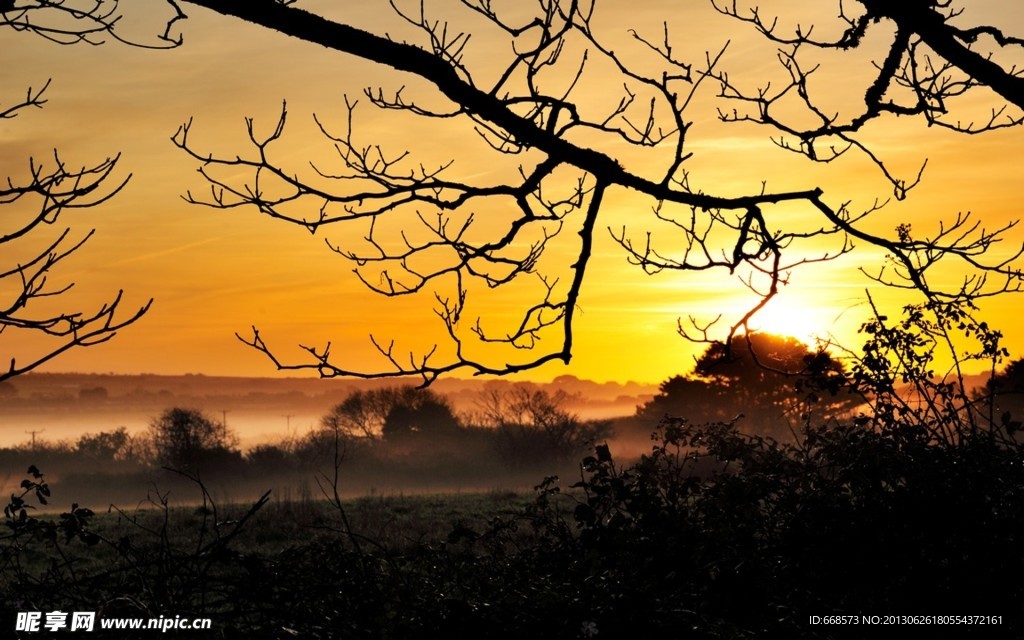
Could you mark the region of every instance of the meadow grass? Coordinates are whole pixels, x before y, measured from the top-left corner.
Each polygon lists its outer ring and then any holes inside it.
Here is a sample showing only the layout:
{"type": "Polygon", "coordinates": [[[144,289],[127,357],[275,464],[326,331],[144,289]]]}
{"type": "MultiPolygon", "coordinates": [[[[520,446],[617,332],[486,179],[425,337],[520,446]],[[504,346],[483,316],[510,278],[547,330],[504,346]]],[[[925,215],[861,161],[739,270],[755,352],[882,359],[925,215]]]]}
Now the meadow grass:
{"type": "MultiPolygon", "coordinates": [[[[338,508],[325,499],[316,499],[310,496],[284,497],[271,496],[240,528],[231,540],[231,549],[238,554],[275,555],[296,547],[326,542],[354,535],[371,547],[391,553],[403,553],[417,547],[443,544],[454,529],[483,530],[496,517],[513,517],[533,501],[533,495],[523,492],[495,490],[491,491],[435,494],[374,494],[343,500],[344,521],[338,508]]],[[[88,528],[105,542],[89,547],[78,542],[35,545],[31,553],[21,554],[17,571],[43,580],[55,561],[62,561],[76,573],[89,574],[117,564],[123,557],[126,542],[134,553],[145,556],[172,549],[182,553],[200,549],[231,533],[253,506],[253,502],[230,502],[222,504],[164,506],[157,502],[143,502],[129,508],[113,506],[91,518],[88,528]]],[[[0,584],[8,584],[16,572],[0,570],[0,584]]],[[[53,511],[34,514],[41,519],[59,514],[53,511]]]]}

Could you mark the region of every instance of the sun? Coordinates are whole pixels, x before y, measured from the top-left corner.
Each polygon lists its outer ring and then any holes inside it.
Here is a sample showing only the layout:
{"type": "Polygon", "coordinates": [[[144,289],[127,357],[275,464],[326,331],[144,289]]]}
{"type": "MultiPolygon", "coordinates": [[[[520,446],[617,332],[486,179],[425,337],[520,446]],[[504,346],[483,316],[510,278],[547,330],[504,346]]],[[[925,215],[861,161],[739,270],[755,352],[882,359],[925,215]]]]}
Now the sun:
{"type": "Polygon", "coordinates": [[[775,298],[753,316],[748,323],[748,330],[795,338],[808,345],[814,345],[818,340],[827,339],[834,335],[837,327],[837,312],[833,309],[794,297],[784,299],[775,298]]]}

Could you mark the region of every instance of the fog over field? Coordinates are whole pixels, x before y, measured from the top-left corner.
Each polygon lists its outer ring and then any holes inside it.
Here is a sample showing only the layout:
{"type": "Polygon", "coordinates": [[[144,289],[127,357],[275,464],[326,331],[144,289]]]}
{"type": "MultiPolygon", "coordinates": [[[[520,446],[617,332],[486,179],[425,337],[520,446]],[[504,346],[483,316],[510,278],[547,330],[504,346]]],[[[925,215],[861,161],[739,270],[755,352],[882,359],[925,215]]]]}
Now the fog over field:
{"type": "MultiPolygon", "coordinates": [[[[195,408],[225,422],[238,436],[243,451],[260,444],[305,434],[318,426],[322,417],[351,392],[396,385],[395,381],[324,380],[304,378],[254,378],[195,375],[176,376],[57,373],[31,373],[6,384],[0,404],[0,448],[30,444],[33,430],[38,441],[75,440],[86,433],[109,431],[124,425],[133,435],[145,432],[154,418],[170,407],[195,408]]],[[[566,394],[565,407],[583,419],[603,419],[630,415],[657,393],[657,385],[636,383],[598,383],[564,375],[550,383],[528,384],[535,388],[566,394]]],[[[502,389],[525,383],[447,379],[436,382],[431,388],[449,399],[459,414],[475,412],[485,389],[502,389]]]]}

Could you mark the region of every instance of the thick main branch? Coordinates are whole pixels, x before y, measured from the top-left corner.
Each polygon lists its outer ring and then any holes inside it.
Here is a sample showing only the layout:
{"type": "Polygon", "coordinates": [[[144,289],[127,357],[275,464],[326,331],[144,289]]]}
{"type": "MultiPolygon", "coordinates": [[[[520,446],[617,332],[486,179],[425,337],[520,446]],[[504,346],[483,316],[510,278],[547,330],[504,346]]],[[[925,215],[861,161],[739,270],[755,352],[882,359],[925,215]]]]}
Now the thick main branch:
{"type": "Polygon", "coordinates": [[[334,22],[303,10],[270,1],[236,0],[186,0],[186,3],[204,7],[225,15],[230,15],[304,41],[347,53],[415,75],[434,84],[443,95],[463,109],[499,127],[524,146],[534,148],[563,163],[570,164],[594,176],[598,182],[609,185],[617,184],[659,199],[704,209],[745,209],[756,204],[806,200],[820,195],[820,189],[730,198],[680,191],[627,171],[617,161],[602,153],[576,145],[514,112],[499,99],[464,81],[447,61],[419,47],[394,41],[351,26],[334,22]]]}

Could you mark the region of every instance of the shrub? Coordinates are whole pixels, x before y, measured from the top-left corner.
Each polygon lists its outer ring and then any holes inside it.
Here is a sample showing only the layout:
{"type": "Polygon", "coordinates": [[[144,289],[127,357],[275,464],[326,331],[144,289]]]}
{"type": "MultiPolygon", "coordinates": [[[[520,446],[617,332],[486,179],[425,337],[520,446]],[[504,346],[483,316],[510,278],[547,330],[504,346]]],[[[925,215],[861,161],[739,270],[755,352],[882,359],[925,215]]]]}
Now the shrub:
{"type": "Polygon", "coordinates": [[[150,432],[157,461],[162,465],[178,469],[196,469],[202,466],[213,468],[237,465],[241,458],[240,453],[236,450],[237,438],[223,423],[212,420],[196,409],[171,408],[167,410],[150,424],[150,432]]]}

